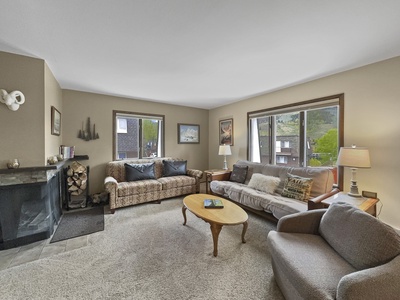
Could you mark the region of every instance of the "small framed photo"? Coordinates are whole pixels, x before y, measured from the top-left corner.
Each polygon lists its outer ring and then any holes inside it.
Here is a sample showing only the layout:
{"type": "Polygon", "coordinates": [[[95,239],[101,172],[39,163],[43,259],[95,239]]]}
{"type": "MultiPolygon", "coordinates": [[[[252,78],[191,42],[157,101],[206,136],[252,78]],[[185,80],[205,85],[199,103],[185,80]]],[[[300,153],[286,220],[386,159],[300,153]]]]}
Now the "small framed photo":
{"type": "Polygon", "coordinates": [[[53,106],[51,106],[51,134],[59,136],[61,132],[61,113],[53,106]]]}
{"type": "Polygon", "coordinates": [[[200,142],[200,125],[194,124],[184,124],[178,123],[178,144],[199,144],[200,142]]]}
{"type": "Polygon", "coordinates": [[[230,119],[220,120],[219,123],[219,145],[228,145],[233,146],[233,120],[232,118],[230,119]]]}

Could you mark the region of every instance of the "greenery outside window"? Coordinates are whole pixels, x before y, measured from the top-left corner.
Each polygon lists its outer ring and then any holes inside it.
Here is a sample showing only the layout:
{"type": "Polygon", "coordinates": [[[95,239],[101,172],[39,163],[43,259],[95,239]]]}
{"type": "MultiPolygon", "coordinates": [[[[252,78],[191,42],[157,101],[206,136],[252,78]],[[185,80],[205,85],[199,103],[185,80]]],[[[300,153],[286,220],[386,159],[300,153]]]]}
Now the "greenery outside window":
{"type": "MultiPolygon", "coordinates": [[[[295,167],[331,167],[336,171],[336,162],[338,154],[338,150],[343,144],[343,121],[344,94],[340,94],[322,98],[310,100],[294,104],[276,107],[272,108],[248,113],[248,160],[257,162],[295,167]]],[[[337,185],[342,188],[342,180],[340,175],[337,185]]]]}
{"type": "Polygon", "coordinates": [[[113,159],[117,160],[126,159],[146,158],[157,157],[162,157],[164,152],[164,115],[147,114],[121,111],[113,111],[113,159]]]}

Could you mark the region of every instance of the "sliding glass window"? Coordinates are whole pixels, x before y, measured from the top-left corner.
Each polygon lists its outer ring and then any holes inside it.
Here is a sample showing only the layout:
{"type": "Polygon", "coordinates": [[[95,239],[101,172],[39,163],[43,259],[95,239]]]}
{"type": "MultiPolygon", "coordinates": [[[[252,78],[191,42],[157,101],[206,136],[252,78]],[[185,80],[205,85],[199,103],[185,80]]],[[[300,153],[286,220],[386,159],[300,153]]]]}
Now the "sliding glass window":
{"type": "Polygon", "coordinates": [[[248,135],[248,156],[249,161],[296,167],[316,167],[323,166],[335,168],[339,147],[343,145],[343,107],[344,95],[340,94],[322,98],[310,100],[291,105],[282,106],[248,113],[248,126],[249,130],[248,135]]]}

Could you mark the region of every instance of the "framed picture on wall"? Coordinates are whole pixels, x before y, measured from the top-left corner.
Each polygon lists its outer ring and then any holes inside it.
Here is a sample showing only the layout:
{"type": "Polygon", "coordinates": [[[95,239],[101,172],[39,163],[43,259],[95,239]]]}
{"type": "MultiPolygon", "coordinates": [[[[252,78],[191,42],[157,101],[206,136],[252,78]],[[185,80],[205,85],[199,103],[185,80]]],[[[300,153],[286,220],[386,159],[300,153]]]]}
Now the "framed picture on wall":
{"type": "Polygon", "coordinates": [[[59,136],[61,132],[61,113],[53,106],[51,106],[51,134],[59,136]]]}
{"type": "Polygon", "coordinates": [[[233,146],[233,120],[232,118],[230,119],[220,120],[219,123],[219,145],[228,145],[233,146]]]}
{"type": "Polygon", "coordinates": [[[178,123],[178,144],[199,144],[200,142],[200,125],[194,124],[182,124],[178,123]]]}

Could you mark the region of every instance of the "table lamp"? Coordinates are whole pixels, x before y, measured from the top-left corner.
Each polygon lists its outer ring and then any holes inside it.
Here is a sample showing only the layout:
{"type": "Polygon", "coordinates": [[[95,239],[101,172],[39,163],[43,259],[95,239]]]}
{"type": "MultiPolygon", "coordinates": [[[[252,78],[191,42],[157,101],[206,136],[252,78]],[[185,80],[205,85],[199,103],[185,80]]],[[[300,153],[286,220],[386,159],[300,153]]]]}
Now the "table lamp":
{"type": "Polygon", "coordinates": [[[351,169],[351,182],[350,191],[347,195],[354,197],[361,197],[358,190],[356,175],[357,168],[371,168],[369,152],[368,148],[357,147],[354,145],[351,147],[341,147],[339,153],[337,161],[337,166],[350,167],[351,169]]]}
{"type": "Polygon", "coordinates": [[[223,169],[226,170],[228,169],[227,164],[226,157],[227,155],[231,155],[232,154],[231,151],[230,145],[220,145],[219,148],[219,155],[224,155],[224,164],[223,169]]]}

